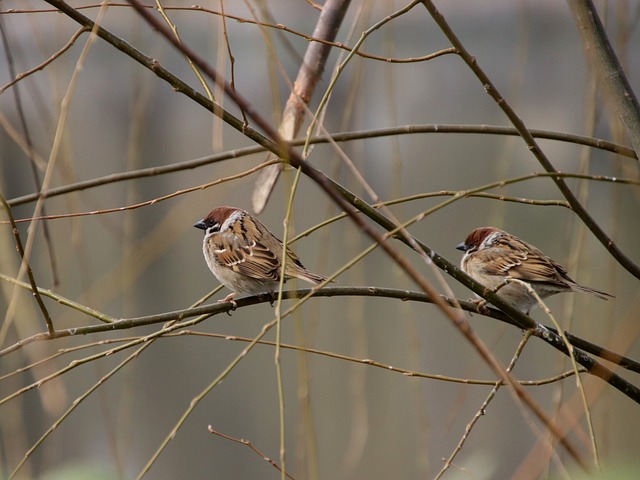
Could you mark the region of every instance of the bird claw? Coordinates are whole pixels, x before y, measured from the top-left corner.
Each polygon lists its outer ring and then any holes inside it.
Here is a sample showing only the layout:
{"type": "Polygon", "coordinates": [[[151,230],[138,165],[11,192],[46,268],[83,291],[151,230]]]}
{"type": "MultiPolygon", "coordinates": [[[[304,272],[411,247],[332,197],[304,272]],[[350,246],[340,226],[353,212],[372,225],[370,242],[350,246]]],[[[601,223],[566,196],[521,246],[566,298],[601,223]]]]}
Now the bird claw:
{"type": "Polygon", "coordinates": [[[480,314],[484,314],[488,313],[489,310],[487,306],[486,306],[488,302],[484,299],[473,298],[468,300],[471,301],[469,302],[476,304],[476,312],[480,314]]]}
{"type": "Polygon", "coordinates": [[[271,307],[273,307],[276,300],[277,300],[277,296],[274,291],[270,291],[266,293],[269,297],[269,302],[271,307]]]}
{"type": "MultiPolygon", "coordinates": [[[[228,295],[223,299],[218,300],[218,303],[222,303],[229,302],[231,305],[231,311],[235,311],[236,310],[238,306],[237,302],[233,299],[236,293],[232,293],[228,295]]],[[[226,313],[230,316],[232,315],[230,314],[228,310],[226,313]]]]}

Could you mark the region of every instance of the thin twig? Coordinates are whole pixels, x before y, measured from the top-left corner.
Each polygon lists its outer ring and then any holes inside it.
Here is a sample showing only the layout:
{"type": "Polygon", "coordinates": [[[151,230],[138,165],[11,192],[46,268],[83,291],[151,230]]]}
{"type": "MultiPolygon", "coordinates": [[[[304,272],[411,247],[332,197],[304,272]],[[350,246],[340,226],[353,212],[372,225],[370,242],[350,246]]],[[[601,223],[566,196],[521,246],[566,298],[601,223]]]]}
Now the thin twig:
{"type": "MultiPolygon", "coordinates": [[[[487,380],[453,377],[445,375],[433,374],[429,374],[399,367],[381,362],[376,361],[369,358],[359,358],[313,348],[281,343],[280,346],[283,349],[288,349],[360,364],[377,368],[386,371],[398,373],[408,377],[422,378],[432,380],[471,385],[488,386],[496,385],[496,380],[487,380]]],[[[178,335],[192,335],[223,339],[227,341],[238,342],[251,342],[252,338],[205,332],[200,332],[189,330],[181,330],[180,332],[165,336],[178,335]]],[[[577,373],[572,369],[561,373],[552,377],[536,380],[517,380],[522,386],[545,386],[573,376],[577,373]]],[[[257,344],[276,347],[276,343],[272,341],[260,340],[257,344]]],[[[581,368],[579,373],[586,373],[586,370],[581,368]]]]}
{"type": "Polygon", "coordinates": [[[85,216],[91,216],[133,210],[143,207],[153,205],[191,192],[204,190],[220,184],[246,177],[268,166],[278,162],[278,160],[271,160],[258,165],[248,170],[204,184],[176,191],[172,193],[134,204],[125,206],[92,211],[53,215],[44,215],[18,220],[17,223],[29,221],[42,220],[48,220],[66,218],[71,218],[85,216]]]}
{"type": "Polygon", "coordinates": [[[555,317],[539,295],[530,284],[521,280],[513,278],[508,278],[505,283],[514,283],[525,289],[529,294],[534,297],[551,322],[557,330],[567,349],[572,367],[576,373],[576,383],[580,394],[584,409],[585,416],[590,434],[590,438],[592,447],[594,462],[597,469],[600,470],[600,463],[598,451],[591,413],[582,381],[581,376],[577,374],[579,368],[577,363],[573,346],[565,335],[555,317]]]}
{"type": "MultiPolygon", "coordinates": [[[[486,409],[497,393],[499,389],[504,383],[500,380],[494,382],[494,386],[477,411],[472,419],[467,425],[464,433],[453,451],[446,460],[441,470],[433,480],[439,480],[449,468],[453,465],[453,461],[462,449],[473,428],[480,418],[486,414],[486,409]]],[[[524,348],[533,333],[530,329],[525,334],[523,338],[520,342],[507,368],[510,373],[512,371],[524,348]]]]}
{"type": "MultiPolygon", "coordinates": [[[[353,48],[340,42],[335,42],[301,32],[297,31],[282,24],[272,24],[226,13],[222,7],[220,12],[197,5],[187,7],[175,6],[164,6],[164,10],[169,11],[173,10],[178,11],[189,11],[202,12],[222,17],[224,19],[234,20],[241,24],[255,25],[261,27],[270,28],[290,33],[303,39],[309,42],[318,42],[330,47],[341,49],[348,52],[352,52],[353,48]]],[[[446,48],[430,54],[418,57],[408,57],[404,58],[386,57],[371,54],[358,50],[356,55],[367,59],[394,64],[418,63],[428,61],[437,58],[441,56],[455,53],[455,49],[451,48],[446,48]]],[[[4,14],[47,13],[55,12],[58,10],[46,9],[39,9],[27,10],[13,9],[10,11],[0,11],[0,15],[4,14]]],[[[99,8],[100,4],[94,4],[75,7],[78,11],[82,10],[99,8]]],[[[109,7],[130,7],[130,4],[114,3],[110,3],[109,7]]],[[[156,7],[148,5],[143,6],[150,9],[156,9],[156,7]]],[[[327,8],[325,3],[322,8],[327,8]]]]}
{"type": "MultiPolygon", "coordinates": [[[[52,335],[55,331],[51,317],[41,297],[40,292],[28,260],[25,255],[25,252],[16,223],[13,217],[12,211],[10,207],[7,203],[3,195],[0,192],[0,200],[5,210],[10,222],[15,241],[16,247],[29,280],[29,286],[32,293],[35,298],[39,308],[42,312],[48,334],[52,335]]],[[[2,328],[3,333],[0,336],[0,338],[4,338],[6,329],[10,322],[7,322],[2,328]]]]}
{"type": "Polygon", "coordinates": [[[220,437],[248,447],[255,453],[261,457],[261,458],[269,463],[276,469],[284,474],[288,478],[295,480],[295,478],[288,473],[282,468],[273,460],[264,454],[264,453],[254,446],[252,442],[247,440],[236,438],[222,433],[216,430],[209,424],[208,429],[210,433],[220,437]]]}
{"type": "MultiPolygon", "coordinates": [[[[410,377],[469,385],[488,386],[495,385],[495,380],[486,380],[425,373],[379,362],[368,358],[359,358],[304,346],[281,343],[281,348],[368,366],[410,377]]],[[[148,341],[147,337],[140,336],[100,340],[72,347],[59,349],[56,353],[33,362],[1,376],[0,381],[32,370],[64,355],[99,346],[115,344],[126,344],[124,348],[130,348],[137,345],[142,341],[148,341]]],[[[184,323],[177,327],[180,331],[168,333],[161,336],[168,338],[176,336],[193,336],[219,339],[227,341],[247,343],[252,341],[251,338],[225,334],[213,333],[184,329],[184,323]]],[[[550,377],[534,380],[517,380],[521,385],[529,387],[545,386],[565,379],[575,375],[576,371],[572,369],[550,377]]],[[[96,359],[114,355],[115,350],[111,349],[97,355],[73,362],[73,369],[96,359]]],[[[70,370],[59,370],[55,376],[48,376],[29,386],[29,390],[43,385],[49,381],[69,371],[70,370]]],[[[261,340],[257,344],[275,347],[277,342],[261,340]]],[[[166,322],[165,327],[177,325],[175,323],[166,322]]],[[[586,369],[579,367],[579,373],[587,373],[586,369]]],[[[20,392],[25,393],[27,389],[20,392]]]]}
{"type": "Polygon", "coordinates": [[[42,70],[72,47],[75,42],[79,37],[82,34],[91,30],[87,27],[83,27],[78,30],[62,48],[46,60],[35,67],[19,74],[15,75],[14,79],[9,82],[0,88],[0,94],[2,94],[5,90],[34,73],[38,71],[42,70]]]}

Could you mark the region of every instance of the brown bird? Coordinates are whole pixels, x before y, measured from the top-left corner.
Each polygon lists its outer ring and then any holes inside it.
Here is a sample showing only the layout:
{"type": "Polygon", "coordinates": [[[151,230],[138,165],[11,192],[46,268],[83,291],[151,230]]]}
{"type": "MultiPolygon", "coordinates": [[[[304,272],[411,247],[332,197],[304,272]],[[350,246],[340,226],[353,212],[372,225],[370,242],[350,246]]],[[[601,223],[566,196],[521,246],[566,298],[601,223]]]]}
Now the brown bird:
{"type": "MultiPolygon", "coordinates": [[[[494,227],[480,227],[471,232],[463,243],[455,247],[465,253],[460,265],[463,271],[488,288],[495,289],[507,279],[517,279],[529,284],[538,295],[543,299],[559,293],[568,292],[576,292],[589,294],[605,300],[615,297],[607,293],[581,285],[570,278],[565,268],[544,254],[541,250],[513,235],[494,227]]],[[[536,299],[523,285],[513,282],[505,285],[498,290],[498,294],[520,311],[528,314],[538,303],[536,299]]]]}
{"type": "MultiPolygon", "coordinates": [[[[276,237],[257,219],[248,212],[234,207],[222,206],[213,209],[205,218],[197,222],[194,227],[204,230],[203,251],[207,266],[220,282],[232,291],[223,301],[232,301],[235,294],[252,294],[273,291],[274,287],[279,284],[282,265],[283,243],[276,237]]],[[[286,252],[285,279],[297,278],[316,285],[326,280],[326,277],[308,271],[302,264],[294,252],[287,248],[286,252]]]]}

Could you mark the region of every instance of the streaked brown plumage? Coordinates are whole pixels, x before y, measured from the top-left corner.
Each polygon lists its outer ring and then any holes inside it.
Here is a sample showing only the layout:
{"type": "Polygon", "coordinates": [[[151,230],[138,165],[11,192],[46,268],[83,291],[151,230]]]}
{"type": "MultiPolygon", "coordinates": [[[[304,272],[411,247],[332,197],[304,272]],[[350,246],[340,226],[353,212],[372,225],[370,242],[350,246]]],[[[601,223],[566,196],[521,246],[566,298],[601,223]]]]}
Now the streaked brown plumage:
{"type": "MultiPolygon", "coordinates": [[[[508,278],[517,279],[528,283],[542,299],[559,293],[572,291],[589,294],[605,300],[613,296],[604,292],[578,284],[568,274],[565,268],[547,256],[540,250],[517,237],[494,227],[480,227],[471,232],[463,243],[459,244],[456,248],[465,252],[460,266],[465,272],[488,288],[495,289],[508,278]]],[[[499,289],[498,294],[526,314],[538,304],[534,296],[529,293],[525,287],[516,283],[509,283],[499,289]]]]}
{"type": "MultiPolygon", "coordinates": [[[[203,219],[196,223],[194,227],[204,230],[203,253],[208,266],[217,279],[233,292],[223,300],[228,302],[236,294],[269,292],[279,283],[282,263],[283,244],[256,218],[247,211],[233,207],[223,206],[214,209],[203,219]]],[[[321,283],[326,277],[308,271],[302,264],[294,252],[287,248],[286,252],[285,279],[296,278],[315,284],[321,283]]]]}

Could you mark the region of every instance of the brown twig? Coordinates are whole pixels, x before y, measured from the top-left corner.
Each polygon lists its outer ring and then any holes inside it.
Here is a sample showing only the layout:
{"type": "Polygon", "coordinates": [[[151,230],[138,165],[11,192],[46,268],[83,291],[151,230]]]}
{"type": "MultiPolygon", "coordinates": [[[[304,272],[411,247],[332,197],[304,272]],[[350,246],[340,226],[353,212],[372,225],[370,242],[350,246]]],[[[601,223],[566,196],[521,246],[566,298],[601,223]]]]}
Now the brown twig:
{"type": "MultiPolygon", "coordinates": [[[[436,374],[429,374],[384,363],[367,358],[360,358],[305,346],[284,343],[280,343],[281,349],[287,349],[373,367],[378,369],[411,377],[468,385],[491,386],[496,384],[495,380],[488,380],[447,376],[436,374]]],[[[53,354],[0,376],[0,381],[29,371],[70,353],[106,345],[129,343],[132,348],[143,336],[132,336],[100,340],[72,347],[62,348],[53,354]]],[[[180,326],[180,330],[162,335],[163,339],[178,336],[194,336],[218,339],[233,342],[248,343],[254,340],[250,338],[234,335],[207,332],[185,329],[180,326]]],[[[517,380],[521,385],[529,387],[544,386],[575,376],[576,372],[572,369],[550,377],[533,380],[517,380]]],[[[257,344],[266,346],[275,347],[277,342],[265,340],[259,340],[257,344]]],[[[113,349],[102,352],[105,357],[113,355],[113,349]]],[[[580,373],[587,373],[586,369],[581,368],[580,373]]],[[[176,325],[174,321],[170,326],[176,325]]]]}
{"type": "Polygon", "coordinates": [[[248,447],[255,453],[259,456],[264,460],[271,464],[274,468],[283,473],[288,478],[294,480],[296,479],[287,472],[283,472],[282,470],[276,462],[266,455],[256,447],[255,447],[251,441],[243,439],[236,438],[222,433],[216,430],[210,425],[208,427],[209,434],[210,433],[220,437],[248,447]]]}
{"type": "Polygon", "coordinates": [[[72,47],[75,42],[79,37],[83,33],[92,31],[87,27],[82,27],[77,31],[63,47],[45,61],[33,68],[14,76],[15,78],[0,88],[0,95],[8,88],[32,74],[38,71],[42,70],[72,47]]]}
{"type": "MultiPolygon", "coordinates": [[[[255,25],[261,27],[270,28],[286,32],[299,37],[309,42],[316,42],[324,44],[330,47],[337,48],[348,52],[352,52],[353,48],[340,42],[336,42],[306,34],[307,33],[297,31],[282,24],[273,24],[259,21],[226,13],[222,8],[220,12],[197,5],[187,7],[177,6],[164,6],[163,9],[167,11],[198,11],[219,16],[225,19],[229,19],[234,20],[241,24],[255,25]]],[[[401,58],[380,56],[358,50],[355,55],[368,59],[393,64],[403,64],[425,62],[442,56],[456,53],[454,48],[446,48],[430,54],[417,57],[411,57],[401,58]]],[[[59,11],[55,9],[35,9],[27,10],[13,9],[10,11],[0,11],[0,14],[49,13],[59,11]]],[[[75,7],[78,11],[82,10],[99,8],[102,4],[93,4],[75,7]]],[[[110,3],[109,7],[130,7],[130,4],[116,3],[110,3]]],[[[149,9],[157,9],[157,7],[150,5],[142,6],[149,9]]]]}
{"type": "Polygon", "coordinates": [[[55,329],[49,313],[42,299],[31,268],[25,254],[17,226],[14,220],[11,208],[7,203],[3,195],[0,192],[0,200],[5,210],[11,224],[17,250],[19,254],[28,277],[31,290],[34,297],[43,315],[48,334],[51,336],[55,334],[55,329]]]}
{"type": "MultiPolygon", "coordinates": [[[[471,420],[467,425],[463,434],[455,448],[446,460],[443,466],[439,472],[434,478],[434,480],[439,480],[449,468],[453,465],[453,461],[460,452],[474,427],[481,417],[485,415],[487,407],[495,397],[499,389],[504,385],[500,380],[494,383],[494,386],[481,405],[471,420]]],[[[527,331],[519,344],[507,369],[511,373],[524,348],[532,335],[532,331],[527,331]]]]}
{"type": "Polygon", "coordinates": [[[248,170],[204,184],[176,191],[172,193],[134,204],[125,206],[91,211],[52,215],[45,215],[17,220],[17,222],[23,222],[37,220],[46,220],[66,218],[71,218],[104,214],[133,210],[143,207],[152,205],[189,193],[196,191],[204,190],[220,184],[248,176],[264,168],[279,162],[277,159],[262,163],[248,170]]]}

